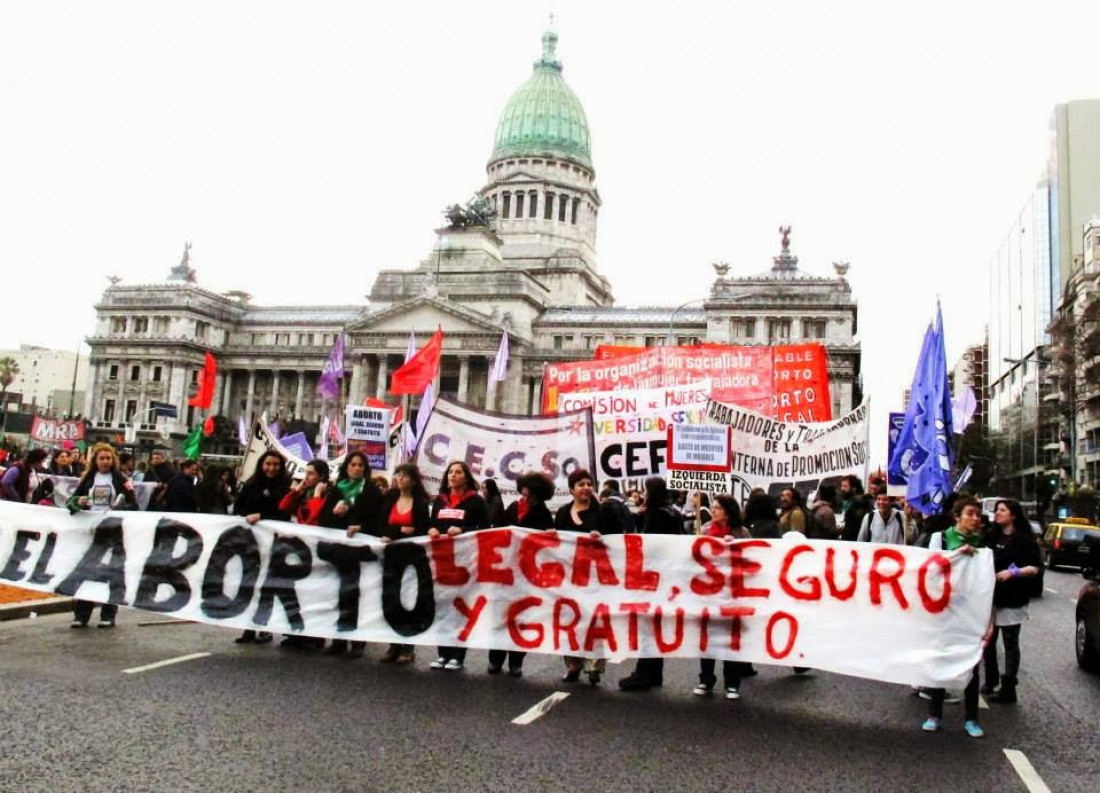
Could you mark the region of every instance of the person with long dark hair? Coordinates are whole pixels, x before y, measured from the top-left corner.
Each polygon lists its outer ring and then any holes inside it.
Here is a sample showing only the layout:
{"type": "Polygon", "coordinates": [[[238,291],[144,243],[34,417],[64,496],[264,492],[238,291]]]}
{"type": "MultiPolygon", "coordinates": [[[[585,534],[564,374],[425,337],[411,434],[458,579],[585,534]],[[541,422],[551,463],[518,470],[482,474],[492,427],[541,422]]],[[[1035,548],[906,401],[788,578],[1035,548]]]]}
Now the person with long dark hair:
{"type": "Polygon", "coordinates": [[[487,478],[481,482],[481,492],[488,506],[489,514],[490,526],[496,527],[510,525],[505,522],[505,509],[501,492],[495,479],[487,478]]]}
{"type": "MultiPolygon", "coordinates": [[[[659,534],[676,535],[682,533],[682,520],[671,504],[666,481],[659,477],[651,477],[645,480],[645,514],[643,526],[643,534],[659,534]]],[[[664,658],[639,658],[632,673],[619,681],[619,688],[624,691],[645,691],[653,687],[659,687],[663,685],[664,658]]]]}
{"type": "MultiPolygon", "coordinates": [[[[286,520],[288,516],[280,510],[279,504],[290,488],[290,480],[287,476],[284,457],[272,450],[267,450],[261,454],[253,473],[244,483],[232,507],[234,514],[242,517],[250,525],[254,525],[261,520],[286,520]]],[[[270,632],[247,629],[234,640],[237,644],[256,643],[261,644],[271,642],[273,637],[270,632]]]]}
{"type": "MultiPolygon", "coordinates": [[[[728,543],[738,539],[747,539],[751,536],[742,523],[740,507],[732,495],[720,494],[715,497],[712,507],[712,520],[703,527],[702,535],[722,540],[728,543]]],[[[725,660],[723,664],[723,680],[726,698],[732,700],[740,699],[741,678],[751,674],[751,665],[746,662],[725,660]]],[[[711,658],[700,658],[699,682],[693,689],[694,694],[700,696],[710,695],[717,681],[715,673],[716,661],[711,658]]]]}
{"type": "MultiPolygon", "coordinates": [[[[485,500],[478,492],[478,484],[466,462],[456,460],[450,462],[446,467],[439,495],[432,504],[430,537],[437,537],[443,534],[453,537],[465,532],[488,528],[490,524],[489,510],[485,500]]],[[[429,665],[436,670],[457,671],[463,670],[467,649],[462,647],[438,646],[439,657],[429,665]]]]}
{"type": "MultiPolygon", "coordinates": [[[[378,532],[385,544],[411,537],[426,536],[431,526],[431,501],[425,489],[419,469],[415,464],[405,463],[395,467],[393,479],[395,486],[387,492],[383,498],[379,512],[378,532]]],[[[393,643],[378,661],[385,663],[408,664],[415,660],[414,645],[393,643]]]]}
{"type": "MultiPolygon", "coordinates": [[[[371,480],[371,469],[366,455],[358,451],[347,453],[339,469],[335,485],[327,491],[318,520],[318,526],[344,531],[349,538],[365,528],[369,534],[376,531],[381,507],[382,495],[371,480]]],[[[334,639],[324,653],[330,655],[342,655],[346,653],[348,658],[362,658],[365,650],[365,642],[334,639]]]]}
{"type": "Polygon", "coordinates": [[[202,476],[195,488],[197,507],[198,513],[224,515],[229,513],[232,500],[231,494],[226,485],[224,475],[226,470],[223,466],[215,464],[207,464],[203,470],[202,476]]]}
{"type": "MultiPolygon", "coordinates": [[[[321,513],[324,507],[329,485],[330,468],[326,460],[314,459],[307,463],[304,470],[305,474],[302,480],[288,489],[279,503],[279,509],[301,525],[319,526],[321,513]]],[[[324,647],[325,642],[323,638],[296,634],[285,635],[280,643],[280,647],[318,649],[324,647]]]]}
{"type": "MultiPolygon", "coordinates": [[[[92,448],[90,463],[67,502],[71,512],[86,510],[94,512],[104,512],[121,509],[134,510],[138,508],[133,486],[121,472],[115,450],[108,444],[101,443],[92,448]]],[[[74,617],[71,627],[75,629],[86,628],[91,618],[95,605],[92,601],[74,600],[74,617]]],[[[114,627],[118,605],[105,603],[101,605],[99,628],[109,629],[114,627]]]]}
{"type": "MultiPolygon", "coordinates": [[[[555,489],[553,480],[543,472],[529,471],[519,477],[516,486],[521,496],[505,510],[499,526],[513,526],[541,530],[553,529],[555,522],[546,503],[553,498],[555,489]]],[[[488,675],[497,675],[501,673],[507,660],[509,673],[513,677],[521,677],[523,662],[526,656],[526,652],[491,649],[489,653],[488,675]]]]}
{"type": "Polygon", "coordinates": [[[1020,655],[1019,639],[1022,623],[1028,619],[1028,606],[1034,582],[1042,564],[1039,548],[1025,514],[1019,502],[1012,500],[996,501],[992,525],[986,534],[985,545],[992,549],[996,576],[993,602],[994,606],[994,625],[992,637],[984,652],[985,683],[981,690],[992,702],[1011,704],[1016,702],[1020,655]],[[1004,675],[999,671],[997,641],[999,636],[1003,638],[1005,652],[1004,675]]]}
{"type": "MultiPolygon", "coordinates": [[[[567,482],[573,502],[559,507],[555,515],[553,530],[587,534],[592,539],[599,539],[605,530],[604,511],[593,495],[594,482],[591,474],[585,469],[576,469],[568,475],[567,482]]],[[[577,682],[582,672],[586,674],[591,685],[599,684],[607,663],[604,659],[587,659],[577,656],[564,656],[563,660],[566,668],[562,681],[569,683],[577,682]]]]}
{"type": "Polygon", "coordinates": [[[764,539],[779,539],[781,535],[778,520],[778,506],[773,498],[761,489],[751,493],[746,503],[743,516],[744,523],[753,538],[764,539]]]}

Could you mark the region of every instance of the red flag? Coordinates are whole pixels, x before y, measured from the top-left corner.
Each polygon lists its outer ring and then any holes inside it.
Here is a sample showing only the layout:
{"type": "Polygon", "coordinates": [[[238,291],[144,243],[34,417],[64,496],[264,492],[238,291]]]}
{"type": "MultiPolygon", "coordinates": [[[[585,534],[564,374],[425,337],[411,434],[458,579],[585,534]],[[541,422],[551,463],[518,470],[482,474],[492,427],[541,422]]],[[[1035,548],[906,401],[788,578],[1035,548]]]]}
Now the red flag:
{"type": "Polygon", "coordinates": [[[208,437],[214,433],[215,427],[215,420],[213,415],[206,416],[203,426],[203,434],[208,437]]]}
{"type": "Polygon", "coordinates": [[[433,381],[439,370],[442,350],[443,332],[439,328],[427,343],[408,361],[392,373],[390,391],[394,394],[420,394],[433,381]]]}
{"type": "Polygon", "coordinates": [[[197,407],[203,410],[209,410],[212,403],[217,371],[216,361],[208,350],[205,355],[204,366],[199,375],[195,395],[188,400],[188,405],[197,407]]]}
{"type": "Polygon", "coordinates": [[[367,397],[364,401],[364,406],[392,410],[391,426],[395,426],[401,423],[403,419],[403,407],[400,403],[392,406],[374,397],[367,397]]]}

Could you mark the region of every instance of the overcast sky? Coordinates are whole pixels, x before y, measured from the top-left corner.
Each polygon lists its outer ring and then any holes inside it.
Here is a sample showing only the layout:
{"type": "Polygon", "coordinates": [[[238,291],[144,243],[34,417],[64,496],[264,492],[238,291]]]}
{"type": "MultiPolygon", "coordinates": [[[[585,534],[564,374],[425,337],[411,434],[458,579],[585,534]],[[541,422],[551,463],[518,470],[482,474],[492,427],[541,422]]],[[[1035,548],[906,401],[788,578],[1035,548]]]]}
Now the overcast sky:
{"type": "Polygon", "coordinates": [[[4,274],[0,349],[30,343],[73,349],[93,329],[93,304],[114,274],[131,283],[162,280],[190,239],[201,284],[214,290],[245,289],[261,304],[360,302],[380,268],[413,267],[428,254],[443,205],[466,199],[483,184],[498,115],[512,92],[528,78],[550,10],[554,11],[565,78],[587,109],[600,196],[599,257],[620,305],[674,304],[704,295],[714,277],[710,262],[728,260],[734,275],[762,271],[778,248],[777,226],[793,225],[792,247],[809,273],[829,275],[832,261],[846,259],[860,308],[865,384],[877,415],[898,407],[938,292],[943,297],[949,364],[984,333],[989,261],[1039,176],[1047,155],[1051,107],[1069,99],[1100,97],[1100,16],[1087,0],[747,2],[417,2],[18,2],[0,0],[0,260],[4,274]]]}

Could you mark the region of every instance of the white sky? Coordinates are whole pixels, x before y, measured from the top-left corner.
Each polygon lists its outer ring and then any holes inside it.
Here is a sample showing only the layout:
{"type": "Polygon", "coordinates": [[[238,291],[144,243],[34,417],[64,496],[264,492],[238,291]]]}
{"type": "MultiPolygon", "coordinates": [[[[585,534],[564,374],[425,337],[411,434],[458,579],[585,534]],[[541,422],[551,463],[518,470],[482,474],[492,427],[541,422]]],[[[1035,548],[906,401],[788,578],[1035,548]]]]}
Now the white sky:
{"type": "Polygon", "coordinates": [[[73,349],[93,328],[93,304],[113,274],[133,283],[164,278],[188,239],[201,284],[215,290],[245,289],[261,304],[360,302],[379,268],[412,267],[428,253],[444,205],[466,199],[483,184],[498,115],[537,57],[549,9],[556,14],[565,77],[587,110],[601,197],[599,259],[621,305],[674,304],[705,295],[714,276],[709,262],[723,258],[737,275],[763,271],[778,248],[777,226],[793,225],[792,247],[810,273],[831,274],[830,261],[847,259],[860,308],[865,386],[878,415],[898,407],[938,292],[943,297],[949,364],[980,335],[987,320],[987,264],[1037,179],[1047,155],[1049,115],[1055,102],[1100,96],[1100,15],[1088,0],[969,2],[870,0],[719,2],[402,2],[0,2],[0,265],[4,268],[0,349],[30,343],[73,349]]]}

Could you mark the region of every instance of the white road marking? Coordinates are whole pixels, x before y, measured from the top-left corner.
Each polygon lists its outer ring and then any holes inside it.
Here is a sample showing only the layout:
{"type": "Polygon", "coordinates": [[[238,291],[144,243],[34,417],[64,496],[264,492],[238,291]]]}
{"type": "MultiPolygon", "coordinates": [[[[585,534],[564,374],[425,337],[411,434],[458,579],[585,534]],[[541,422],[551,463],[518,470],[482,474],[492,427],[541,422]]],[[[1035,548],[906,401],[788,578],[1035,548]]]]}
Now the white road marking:
{"type": "Polygon", "coordinates": [[[208,652],[190,654],[142,666],[121,670],[126,674],[135,674],[180,663],[207,657],[212,654],[208,652]]]}
{"type": "Polygon", "coordinates": [[[1012,766],[1024,783],[1030,793],[1051,793],[1049,788],[1038,774],[1022,751],[1005,748],[1003,751],[1012,766]]]}
{"type": "Polygon", "coordinates": [[[528,725],[547,713],[551,709],[569,696],[568,692],[557,691],[541,701],[519,716],[512,720],[512,723],[518,725],[528,725]]]}
{"type": "Polygon", "coordinates": [[[985,697],[979,696],[978,701],[978,705],[979,709],[989,709],[989,705],[984,698],[985,697]]]}
{"type": "Polygon", "coordinates": [[[1057,590],[1047,587],[1044,588],[1045,592],[1046,592],[1054,594],[1058,594],[1057,590]]]}

